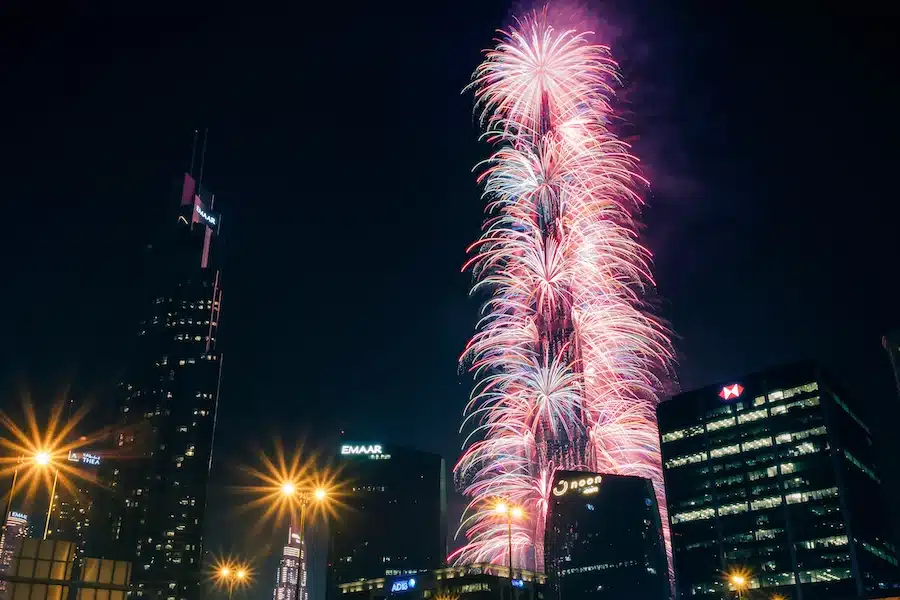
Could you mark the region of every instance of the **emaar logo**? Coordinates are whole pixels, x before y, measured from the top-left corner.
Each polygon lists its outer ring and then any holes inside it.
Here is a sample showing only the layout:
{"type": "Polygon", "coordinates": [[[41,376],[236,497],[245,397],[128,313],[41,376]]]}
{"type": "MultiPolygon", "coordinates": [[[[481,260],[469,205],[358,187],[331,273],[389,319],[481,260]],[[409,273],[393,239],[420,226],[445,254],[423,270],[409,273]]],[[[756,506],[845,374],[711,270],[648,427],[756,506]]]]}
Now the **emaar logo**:
{"type": "Polygon", "coordinates": [[[216,224],[216,217],[208,213],[203,209],[199,203],[196,203],[195,206],[196,211],[199,216],[210,225],[215,226],[216,224]]]}
{"type": "Polygon", "coordinates": [[[383,454],[382,445],[378,444],[372,444],[370,445],[341,445],[341,455],[362,455],[383,454]]]}

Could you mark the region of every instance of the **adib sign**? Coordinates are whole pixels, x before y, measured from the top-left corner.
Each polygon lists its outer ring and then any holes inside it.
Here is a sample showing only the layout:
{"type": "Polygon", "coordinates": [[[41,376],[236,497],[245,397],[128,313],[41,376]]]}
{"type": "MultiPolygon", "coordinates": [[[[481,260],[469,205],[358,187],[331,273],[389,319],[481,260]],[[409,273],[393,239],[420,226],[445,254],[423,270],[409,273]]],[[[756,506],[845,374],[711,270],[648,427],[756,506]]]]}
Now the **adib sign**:
{"type": "Polygon", "coordinates": [[[415,578],[411,578],[407,579],[403,579],[394,581],[391,586],[391,593],[401,593],[410,591],[415,589],[417,583],[415,578]]]}

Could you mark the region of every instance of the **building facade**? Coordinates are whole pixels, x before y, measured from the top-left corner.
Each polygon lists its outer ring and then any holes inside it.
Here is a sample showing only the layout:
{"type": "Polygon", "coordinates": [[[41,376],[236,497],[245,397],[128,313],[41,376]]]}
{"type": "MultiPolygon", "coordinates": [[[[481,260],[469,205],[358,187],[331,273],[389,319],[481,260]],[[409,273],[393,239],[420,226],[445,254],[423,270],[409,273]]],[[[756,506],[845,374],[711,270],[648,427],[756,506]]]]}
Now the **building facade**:
{"type": "Polygon", "coordinates": [[[510,570],[505,566],[483,563],[420,571],[414,574],[388,576],[342,584],[338,588],[338,597],[342,600],[380,600],[390,598],[396,600],[499,600],[545,600],[544,590],[545,578],[543,574],[526,570],[514,569],[514,578],[510,580],[510,570]]]}
{"type": "Polygon", "coordinates": [[[345,492],[341,494],[341,515],[329,523],[329,587],[332,594],[337,593],[338,585],[377,578],[411,574],[443,566],[446,556],[446,480],[444,459],[438,455],[374,443],[364,444],[341,444],[338,456],[341,479],[347,482],[345,492]]]}
{"type": "Polygon", "coordinates": [[[547,580],[546,593],[549,600],[616,600],[622,598],[633,600],[669,600],[668,568],[659,510],[652,482],[646,478],[571,471],[556,471],[552,482],[544,545],[547,580]]]}
{"type": "MultiPolygon", "coordinates": [[[[24,539],[29,535],[28,515],[17,511],[11,511],[7,516],[6,522],[0,540],[0,576],[10,574],[13,560],[20,548],[24,539]]],[[[6,580],[0,579],[0,600],[6,600],[11,597],[9,593],[9,585],[6,580]]]]}
{"type": "Polygon", "coordinates": [[[799,362],[682,394],[660,404],[657,411],[660,432],[678,592],[681,598],[716,599],[731,595],[728,573],[741,572],[750,588],[799,600],[812,600],[859,597],[892,586],[897,580],[897,558],[881,493],[881,481],[874,464],[874,451],[870,430],[834,382],[816,365],[799,362]]]}
{"type": "Polygon", "coordinates": [[[306,570],[301,567],[306,559],[301,538],[292,525],[288,530],[288,543],[284,546],[278,568],[273,596],[273,600],[308,600],[308,594],[306,590],[305,581],[306,570]]]}
{"type": "MultiPolygon", "coordinates": [[[[73,542],[76,560],[83,557],[89,540],[93,541],[93,536],[102,537],[110,533],[107,524],[94,513],[103,503],[103,498],[109,491],[98,475],[103,460],[99,451],[69,451],[67,458],[67,469],[71,474],[72,486],[57,486],[47,534],[48,539],[63,540],[73,542]]],[[[102,539],[97,541],[102,545],[102,539]]]]}
{"type": "Polygon", "coordinates": [[[138,332],[136,348],[124,387],[120,426],[115,438],[115,454],[123,460],[113,473],[120,511],[114,518],[116,550],[103,555],[132,561],[136,586],[160,593],[159,600],[193,600],[201,594],[204,516],[223,356],[216,342],[223,294],[217,249],[221,215],[213,211],[214,197],[201,188],[190,175],[185,174],[180,204],[174,212],[164,238],[150,249],[153,295],[138,332]]]}

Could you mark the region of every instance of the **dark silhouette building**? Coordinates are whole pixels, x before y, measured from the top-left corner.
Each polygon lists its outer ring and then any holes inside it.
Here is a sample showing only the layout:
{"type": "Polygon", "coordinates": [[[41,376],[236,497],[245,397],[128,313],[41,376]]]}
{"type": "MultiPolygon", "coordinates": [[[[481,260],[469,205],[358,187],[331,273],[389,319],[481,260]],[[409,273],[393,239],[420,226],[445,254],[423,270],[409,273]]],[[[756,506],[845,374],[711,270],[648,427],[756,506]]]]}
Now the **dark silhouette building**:
{"type": "Polygon", "coordinates": [[[343,444],[339,450],[341,479],[347,482],[339,518],[329,521],[330,546],[329,557],[329,595],[336,594],[339,585],[358,581],[409,574],[443,566],[446,556],[446,484],[444,459],[438,455],[402,448],[371,443],[367,444],[343,444]]]}
{"type": "Polygon", "coordinates": [[[194,600],[200,596],[204,517],[223,354],[217,345],[222,293],[217,247],[221,216],[214,212],[214,197],[197,184],[191,175],[185,174],[180,204],[174,210],[164,237],[150,248],[152,297],[137,334],[136,347],[124,385],[120,427],[115,436],[114,451],[120,464],[113,473],[119,511],[113,516],[116,547],[103,552],[104,556],[133,562],[134,584],[162,600],[194,600]]]}
{"type": "Polygon", "coordinates": [[[622,598],[633,600],[669,600],[668,567],[659,511],[652,482],[645,478],[572,471],[557,471],[554,475],[545,533],[546,596],[550,600],[616,600],[622,598]]]}
{"type": "Polygon", "coordinates": [[[776,593],[800,600],[861,597],[897,582],[897,558],[881,493],[881,481],[875,467],[871,432],[844,394],[824,372],[813,364],[797,363],[754,374],[679,395],[659,405],[658,416],[678,591],[681,598],[718,599],[732,593],[724,575],[734,570],[746,571],[748,587],[766,596],[776,593]]]}

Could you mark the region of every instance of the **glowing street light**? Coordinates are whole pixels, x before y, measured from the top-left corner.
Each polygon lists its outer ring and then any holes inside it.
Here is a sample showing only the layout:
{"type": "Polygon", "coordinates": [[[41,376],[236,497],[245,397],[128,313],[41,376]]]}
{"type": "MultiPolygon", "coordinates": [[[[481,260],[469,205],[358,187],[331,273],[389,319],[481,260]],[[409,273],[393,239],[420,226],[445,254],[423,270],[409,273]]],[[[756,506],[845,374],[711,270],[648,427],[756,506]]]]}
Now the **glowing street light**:
{"type": "Polygon", "coordinates": [[[513,560],[512,543],[511,524],[513,519],[521,519],[524,515],[524,510],[519,506],[511,506],[507,503],[503,501],[499,501],[494,507],[494,512],[500,515],[505,515],[507,522],[508,542],[509,570],[510,586],[511,590],[510,597],[513,598],[513,560]]]}
{"type": "Polygon", "coordinates": [[[243,564],[238,564],[229,559],[227,562],[219,562],[214,568],[214,575],[216,586],[227,587],[229,600],[232,598],[235,587],[241,587],[248,584],[251,578],[251,573],[249,565],[243,564]]]}
{"type": "Polygon", "coordinates": [[[731,585],[737,592],[738,600],[742,600],[743,592],[749,585],[749,573],[745,570],[732,570],[727,575],[728,580],[731,585]]]}
{"type": "Polygon", "coordinates": [[[293,496],[296,492],[296,487],[293,482],[287,481],[281,485],[281,495],[288,497],[293,496]]]}

